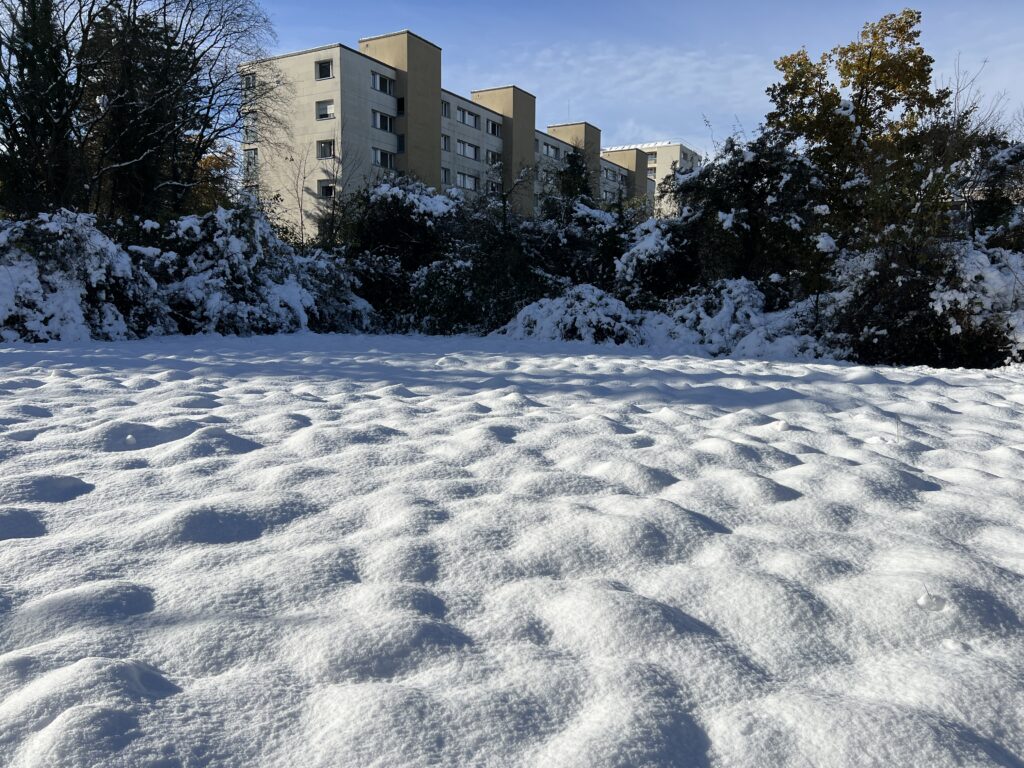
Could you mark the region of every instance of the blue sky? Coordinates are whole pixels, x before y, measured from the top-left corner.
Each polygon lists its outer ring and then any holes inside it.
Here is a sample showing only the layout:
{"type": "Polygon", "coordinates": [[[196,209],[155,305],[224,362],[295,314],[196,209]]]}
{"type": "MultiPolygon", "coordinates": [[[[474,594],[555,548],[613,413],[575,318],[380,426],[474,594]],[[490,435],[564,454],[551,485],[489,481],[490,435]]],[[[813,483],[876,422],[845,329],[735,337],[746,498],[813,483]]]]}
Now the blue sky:
{"type": "MultiPolygon", "coordinates": [[[[327,3],[311,0],[263,0],[278,32],[277,53],[337,42],[356,47],[360,37],[409,28],[443,48],[444,87],[464,95],[474,89],[514,83],[537,95],[538,125],[584,119],[602,128],[604,145],[678,138],[706,151],[736,128],[754,130],[767,108],[764,90],[774,79],[773,60],[804,45],[814,54],[855,38],[864,22],[901,9],[904,4],[859,0],[852,2],[759,2],[755,0],[693,3],[667,0],[592,1],[584,14],[576,3],[526,1],[515,14],[485,0],[466,2],[435,0],[327,3]]],[[[958,60],[965,70],[983,69],[978,83],[986,94],[1006,93],[1011,113],[1024,102],[1024,2],[976,1],[910,3],[924,14],[923,40],[941,78],[951,76],[958,60]]]]}

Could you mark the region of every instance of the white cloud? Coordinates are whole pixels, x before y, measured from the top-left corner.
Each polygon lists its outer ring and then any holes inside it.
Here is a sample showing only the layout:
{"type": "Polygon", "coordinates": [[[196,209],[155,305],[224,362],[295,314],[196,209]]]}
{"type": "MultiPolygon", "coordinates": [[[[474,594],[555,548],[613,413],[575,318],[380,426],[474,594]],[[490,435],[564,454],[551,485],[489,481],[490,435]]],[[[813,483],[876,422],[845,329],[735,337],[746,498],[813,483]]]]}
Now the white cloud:
{"type": "MultiPolygon", "coordinates": [[[[785,52],[700,50],[595,41],[588,43],[515,50],[492,48],[485,53],[461,51],[473,65],[445,59],[445,86],[467,95],[471,89],[514,83],[537,95],[537,125],[586,120],[600,127],[604,146],[662,139],[681,139],[706,152],[712,149],[712,133],[705,125],[705,116],[711,121],[714,138],[719,140],[739,129],[752,134],[771,107],[764,90],[778,78],[772,60],[785,52]]],[[[924,37],[925,48],[935,59],[936,84],[949,80],[959,54],[962,68],[974,71],[986,62],[977,86],[989,97],[1005,91],[1010,113],[1024,101],[1019,65],[1024,59],[1024,41],[1007,30],[993,30],[989,21],[965,19],[957,35],[944,28],[945,36],[924,37]]]]}
{"type": "Polygon", "coordinates": [[[446,77],[458,91],[512,82],[537,95],[537,124],[586,120],[601,127],[604,145],[668,138],[684,138],[702,148],[710,148],[710,136],[704,125],[704,115],[712,119],[717,135],[729,133],[737,115],[748,129],[752,129],[768,107],[764,89],[773,81],[774,69],[771,60],[745,53],[712,54],[706,51],[601,43],[578,46],[550,47],[517,54],[493,50],[489,60],[497,64],[486,69],[490,82],[479,83],[480,70],[446,63],[446,77]]]}

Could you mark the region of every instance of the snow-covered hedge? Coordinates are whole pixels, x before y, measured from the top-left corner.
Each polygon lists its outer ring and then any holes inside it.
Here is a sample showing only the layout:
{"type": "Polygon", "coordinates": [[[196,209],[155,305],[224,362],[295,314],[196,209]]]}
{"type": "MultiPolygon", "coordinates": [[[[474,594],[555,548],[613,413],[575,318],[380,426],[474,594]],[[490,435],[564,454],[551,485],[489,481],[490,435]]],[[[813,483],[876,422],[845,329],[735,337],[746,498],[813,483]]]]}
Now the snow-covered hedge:
{"type": "Polygon", "coordinates": [[[120,243],[100,229],[92,215],[63,211],[18,221],[0,221],[0,337],[3,341],[120,340],[172,333],[212,333],[244,335],[288,332],[308,328],[324,331],[364,330],[373,310],[353,292],[357,285],[342,254],[319,251],[300,253],[280,239],[262,214],[248,207],[176,219],[164,225],[149,221],[115,222],[108,228],[124,242],[120,243]]]}
{"type": "Polygon", "coordinates": [[[580,285],[572,288],[560,297],[542,299],[523,308],[514,319],[496,333],[519,339],[534,338],[553,340],[573,340],[586,342],[643,345],[647,340],[641,328],[643,320],[642,315],[633,311],[621,301],[591,285],[580,285]]]}
{"type": "Polygon", "coordinates": [[[789,359],[835,355],[839,350],[826,350],[807,330],[806,315],[809,311],[808,302],[797,303],[775,312],[766,311],[766,296],[753,282],[744,278],[719,281],[708,289],[696,290],[686,297],[670,303],[670,315],[675,324],[692,332],[698,344],[710,354],[740,357],[789,359]]]}
{"type": "Polygon", "coordinates": [[[34,220],[0,221],[0,337],[5,341],[71,341],[92,338],[107,340],[134,338],[168,332],[172,327],[156,284],[144,269],[139,269],[128,252],[96,228],[95,218],[89,215],[60,211],[53,214],[39,214],[34,220]]]}
{"type": "Polygon", "coordinates": [[[632,309],[618,299],[590,285],[574,287],[558,298],[541,300],[526,307],[509,323],[497,332],[512,338],[531,338],[642,346],[704,356],[807,358],[828,354],[815,339],[803,331],[802,305],[777,312],[765,312],[765,297],[750,280],[729,280],[671,303],[668,312],[632,309]]]}
{"type": "Polygon", "coordinates": [[[990,324],[1005,330],[1008,358],[1015,361],[1024,358],[1024,254],[1000,248],[988,247],[982,243],[965,243],[963,253],[957,261],[956,286],[939,285],[931,295],[934,311],[949,318],[951,334],[957,335],[963,330],[956,318],[966,316],[975,327],[990,324]]]}
{"type": "Polygon", "coordinates": [[[245,335],[293,331],[307,327],[308,313],[315,299],[302,285],[297,272],[298,263],[294,249],[280,240],[264,217],[248,209],[228,210],[218,209],[202,217],[192,216],[176,220],[163,230],[162,249],[142,247],[134,248],[159,283],[181,331],[185,333],[213,333],[245,335]]]}
{"type": "Polygon", "coordinates": [[[523,220],[407,182],[384,183],[345,202],[342,230],[349,239],[330,248],[297,248],[283,240],[251,203],[160,223],[137,219],[99,222],[92,216],[64,211],[0,223],[0,341],[117,340],[171,333],[268,334],[308,329],[319,332],[382,331],[441,333],[500,333],[510,337],[625,345],[685,354],[763,358],[847,357],[863,361],[986,367],[1024,358],[1024,257],[1014,239],[1024,217],[1019,205],[998,227],[928,250],[930,261],[918,267],[897,264],[882,250],[852,251],[818,231],[810,265],[756,250],[757,268],[710,254],[708,264],[692,261],[691,210],[674,219],[652,219],[626,227],[623,215],[577,203],[568,219],[523,220]]]}

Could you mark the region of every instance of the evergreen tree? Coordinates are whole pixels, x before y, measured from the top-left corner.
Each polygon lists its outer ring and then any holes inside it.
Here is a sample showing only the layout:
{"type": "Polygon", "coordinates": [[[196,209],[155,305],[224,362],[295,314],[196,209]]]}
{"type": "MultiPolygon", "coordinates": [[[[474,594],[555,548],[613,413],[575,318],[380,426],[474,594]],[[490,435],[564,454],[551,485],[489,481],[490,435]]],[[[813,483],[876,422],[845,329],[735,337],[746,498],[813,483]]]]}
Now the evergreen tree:
{"type": "Polygon", "coordinates": [[[80,98],[79,86],[73,79],[69,37],[59,22],[53,0],[4,0],[0,20],[0,197],[0,206],[12,211],[35,211],[78,204],[82,198],[82,181],[75,134],[76,109],[80,98]]]}

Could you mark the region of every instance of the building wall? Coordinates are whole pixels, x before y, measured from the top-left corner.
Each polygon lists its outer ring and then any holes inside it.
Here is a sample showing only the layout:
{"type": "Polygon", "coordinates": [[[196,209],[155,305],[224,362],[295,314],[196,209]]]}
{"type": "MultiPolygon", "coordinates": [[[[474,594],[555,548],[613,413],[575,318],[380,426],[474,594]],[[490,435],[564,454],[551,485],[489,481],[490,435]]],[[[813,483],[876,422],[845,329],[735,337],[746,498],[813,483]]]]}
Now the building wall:
{"type": "Polygon", "coordinates": [[[342,66],[341,90],[342,96],[341,129],[343,140],[342,163],[344,190],[354,189],[380,178],[387,172],[383,169],[373,165],[373,148],[377,148],[397,155],[399,126],[393,134],[373,127],[372,113],[376,111],[397,118],[397,97],[383,93],[372,88],[372,76],[374,72],[397,80],[397,71],[381,62],[372,60],[351,49],[341,48],[342,66]]]}
{"type": "Polygon", "coordinates": [[[499,181],[498,174],[487,161],[487,151],[493,152],[500,158],[503,153],[503,138],[490,135],[487,131],[487,120],[503,124],[502,115],[475,102],[448,91],[442,91],[442,98],[450,104],[449,117],[441,119],[441,133],[450,136],[450,152],[442,152],[442,165],[451,169],[450,182],[449,186],[458,186],[457,181],[459,171],[479,178],[479,190],[486,191],[489,180],[499,181]],[[458,154],[458,140],[462,140],[480,148],[478,161],[458,154]],[[479,128],[458,121],[457,116],[460,108],[479,117],[479,128]]]}
{"type": "Polygon", "coordinates": [[[361,39],[359,52],[339,43],[281,56],[262,62],[277,68],[289,87],[281,100],[283,124],[273,137],[260,135],[256,142],[243,144],[244,149],[259,151],[258,183],[264,196],[279,195],[282,218],[306,238],[314,234],[317,213],[334,202],[317,196],[322,182],[334,183],[337,195],[386,177],[392,172],[374,164],[374,148],[393,154],[397,171],[411,174],[432,187],[457,186],[460,172],[478,179],[478,190],[488,192],[493,181],[509,192],[524,169],[533,169],[533,183],[519,184],[511,201],[522,213],[533,213],[539,196],[552,186],[566,154],[576,146],[584,151],[596,200],[617,198],[621,189],[628,196],[641,187],[636,171],[621,164],[617,155],[601,158],[599,129],[585,122],[553,126],[546,132],[535,129],[535,96],[515,86],[474,91],[469,99],[441,89],[441,48],[408,31],[361,39]],[[392,95],[372,88],[373,72],[395,81],[392,95]],[[373,111],[395,118],[393,133],[373,126],[373,111]],[[317,120],[315,104],[328,99],[334,102],[334,117],[317,120]],[[317,141],[335,140],[335,157],[317,159],[317,141]],[[480,115],[479,128],[457,121],[459,107],[480,115]],[[479,160],[463,156],[457,152],[460,139],[480,148],[479,160]],[[331,76],[317,79],[316,63],[331,61],[331,76]],[[488,120],[501,127],[499,137],[488,132],[488,120]],[[500,170],[488,163],[488,153],[502,161],[500,170]],[[557,149],[557,158],[544,154],[545,144],[557,149]],[[442,134],[449,136],[450,149],[442,152],[442,134]],[[448,117],[442,117],[442,99],[450,104],[448,117]],[[404,151],[400,151],[399,137],[404,138],[404,151]],[[446,168],[449,174],[447,183],[441,173],[446,168]],[[405,111],[399,114],[400,99],[405,111]]]}
{"type": "Polygon", "coordinates": [[[540,130],[534,130],[534,161],[536,170],[534,184],[535,196],[539,199],[555,189],[557,182],[556,177],[557,171],[561,168],[565,155],[572,151],[574,146],[565,141],[540,130]],[[549,146],[557,150],[557,156],[551,156],[545,153],[545,146],[549,146]]]}
{"type": "Polygon", "coordinates": [[[657,187],[675,168],[685,171],[697,168],[701,163],[700,153],[693,149],[679,142],[653,142],[619,147],[608,148],[601,153],[603,157],[617,162],[626,157],[628,152],[637,151],[644,153],[642,165],[646,167],[649,179],[653,181],[655,187],[654,198],[654,211],[657,216],[673,215],[674,201],[663,199],[657,192],[657,187]]]}
{"type": "Polygon", "coordinates": [[[441,116],[441,48],[407,30],[396,33],[360,39],[360,50],[368,56],[391,65],[397,72],[395,95],[397,99],[404,99],[404,114],[397,118],[397,133],[405,136],[405,152],[398,158],[397,169],[414,175],[428,185],[439,188],[441,183],[441,152],[437,134],[441,116]]]}
{"type": "MultiPolygon", "coordinates": [[[[627,195],[631,198],[647,198],[650,186],[647,169],[647,154],[640,149],[625,149],[614,151],[602,151],[602,160],[608,161],[626,169],[629,174],[629,186],[627,195]]],[[[649,200],[653,205],[653,197],[649,200]]]]}
{"type": "Polygon", "coordinates": [[[613,203],[621,199],[626,200],[635,196],[632,194],[633,186],[631,179],[631,174],[624,166],[599,156],[600,171],[599,186],[596,202],[613,203]]]}
{"type": "Polygon", "coordinates": [[[582,151],[587,165],[590,189],[593,195],[600,200],[601,194],[601,166],[600,162],[601,140],[601,132],[597,127],[585,122],[572,123],[547,126],[547,133],[582,151]]]}
{"type": "Polygon", "coordinates": [[[498,88],[474,91],[471,95],[474,102],[491,109],[503,116],[503,130],[502,183],[506,192],[514,192],[512,202],[520,212],[532,212],[535,208],[535,184],[528,179],[523,184],[520,179],[525,169],[535,169],[535,96],[515,86],[506,86],[498,88]]]}

